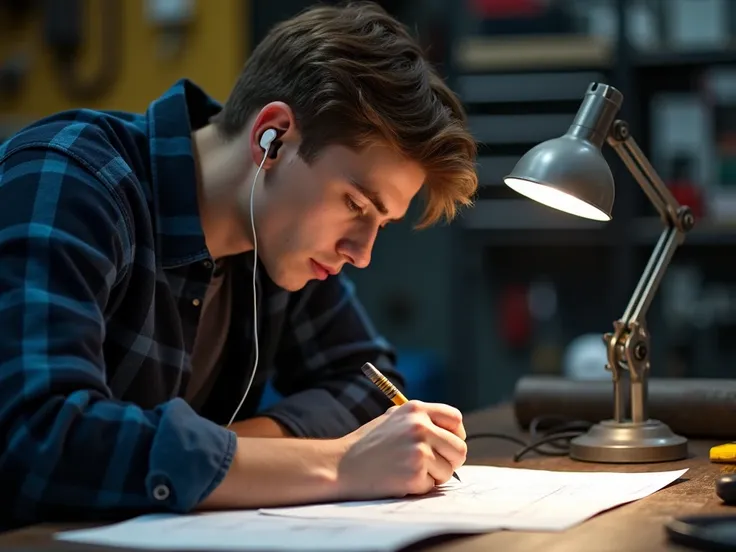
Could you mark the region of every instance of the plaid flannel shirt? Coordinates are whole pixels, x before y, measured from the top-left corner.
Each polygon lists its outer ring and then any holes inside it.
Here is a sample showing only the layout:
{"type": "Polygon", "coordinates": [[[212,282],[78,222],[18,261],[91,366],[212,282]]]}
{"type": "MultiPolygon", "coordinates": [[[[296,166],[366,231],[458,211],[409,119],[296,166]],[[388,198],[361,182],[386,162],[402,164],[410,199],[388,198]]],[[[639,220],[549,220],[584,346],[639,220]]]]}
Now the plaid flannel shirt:
{"type": "MultiPolygon", "coordinates": [[[[182,79],[140,114],[82,109],[59,113],[23,129],[0,147],[0,435],[4,445],[0,453],[0,517],[14,526],[52,519],[95,519],[154,511],[189,512],[219,484],[232,461],[236,435],[224,427],[239,403],[253,367],[251,253],[232,257],[234,276],[233,315],[220,373],[208,401],[197,414],[183,399],[191,373],[190,356],[198,322],[198,306],[214,269],[199,222],[191,131],[204,125],[221,107],[193,83],[182,79]]],[[[360,372],[362,362],[373,361],[401,386],[392,349],[374,330],[345,276],[332,277],[291,294],[275,286],[260,268],[259,369],[239,420],[256,414],[265,383],[270,379],[285,399],[265,412],[298,436],[323,438],[341,436],[382,413],[391,404],[360,372]]]]}

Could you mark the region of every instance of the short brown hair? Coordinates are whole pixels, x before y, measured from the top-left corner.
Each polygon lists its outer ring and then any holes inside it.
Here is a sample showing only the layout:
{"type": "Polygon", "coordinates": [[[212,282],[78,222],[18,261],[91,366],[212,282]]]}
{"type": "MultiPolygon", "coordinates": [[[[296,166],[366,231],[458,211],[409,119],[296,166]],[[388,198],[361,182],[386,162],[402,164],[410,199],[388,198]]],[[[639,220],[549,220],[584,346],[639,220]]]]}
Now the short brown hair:
{"type": "Polygon", "coordinates": [[[373,143],[386,144],[422,166],[428,176],[425,184],[426,206],[418,227],[427,227],[443,217],[448,220],[454,218],[458,205],[470,205],[477,188],[475,166],[476,144],[466,127],[466,117],[461,103],[434,69],[405,27],[374,3],[355,2],[339,7],[313,7],[275,26],[252,52],[222,111],[213,121],[225,137],[239,136],[253,112],[273,101],[282,101],[291,107],[303,139],[299,155],[310,164],[325,146],[338,144],[358,150],[373,143]]]}

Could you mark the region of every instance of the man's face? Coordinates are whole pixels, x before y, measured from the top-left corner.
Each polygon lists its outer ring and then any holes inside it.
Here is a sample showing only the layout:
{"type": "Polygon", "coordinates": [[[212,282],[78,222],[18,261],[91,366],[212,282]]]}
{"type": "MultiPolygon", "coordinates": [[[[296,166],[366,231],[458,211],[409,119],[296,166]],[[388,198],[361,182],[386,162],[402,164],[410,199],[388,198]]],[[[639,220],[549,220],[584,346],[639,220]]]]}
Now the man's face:
{"type": "Polygon", "coordinates": [[[279,160],[257,184],[255,218],[259,256],[272,280],[281,287],[290,291],[300,290],[309,280],[326,278],[330,274],[337,274],[347,262],[363,269],[368,266],[376,237],[381,227],[403,216],[425,180],[425,174],[419,164],[406,160],[385,147],[374,146],[359,152],[340,146],[327,146],[310,166],[297,155],[296,148],[283,145],[279,160]]]}

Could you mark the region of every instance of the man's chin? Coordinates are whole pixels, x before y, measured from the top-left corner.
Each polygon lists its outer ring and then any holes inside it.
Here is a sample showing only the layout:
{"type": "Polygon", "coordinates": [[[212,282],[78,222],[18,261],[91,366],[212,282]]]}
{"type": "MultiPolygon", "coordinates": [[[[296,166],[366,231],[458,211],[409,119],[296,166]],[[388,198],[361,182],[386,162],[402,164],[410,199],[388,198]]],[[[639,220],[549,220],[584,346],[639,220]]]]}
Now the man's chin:
{"type": "Polygon", "coordinates": [[[273,279],[274,283],[279,287],[284,290],[290,292],[296,292],[302,290],[310,280],[301,279],[292,277],[288,277],[288,275],[284,275],[284,276],[278,279],[273,279]]]}
{"type": "Polygon", "coordinates": [[[266,272],[275,285],[284,290],[290,292],[296,292],[301,290],[309,283],[310,279],[306,273],[294,270],[290,270],[285,266],[273,266],[269,267],[267,263],[263,263],[266,272]]]}
{"type": "Polygon", "coordinates": [[[279,288],[280,287],[286,291],[291,292],[297,292],[301,290],[305,287],[308,282],[302,282],[300,285],[293,282],[288,283],[290,284],[279,285],[279,288]]]}

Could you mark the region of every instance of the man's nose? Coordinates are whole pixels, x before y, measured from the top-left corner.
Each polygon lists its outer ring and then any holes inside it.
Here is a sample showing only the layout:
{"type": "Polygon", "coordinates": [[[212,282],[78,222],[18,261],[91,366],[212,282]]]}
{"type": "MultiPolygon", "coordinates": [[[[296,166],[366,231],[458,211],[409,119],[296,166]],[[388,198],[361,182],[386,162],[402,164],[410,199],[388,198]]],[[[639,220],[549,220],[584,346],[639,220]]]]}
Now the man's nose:
{"type": "Polygon", "coordinates": [[[371,246],[367,247],[362,247],[356,250],[353,257],[354,260],[353,264],[358,268],[362,269],[368,267],[370,263],[371,257],[371,246]]]}
{"type": "Polygon", "coordinates": [[[360,236],[350,239],[344,241],[341,253],[348,257],[350,263],[359,268],[365,268],[369,266],[371,260],[372,250],[376,236],[376,232],[374,231],[369,233],[367,232],[360,236]]]}

